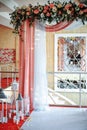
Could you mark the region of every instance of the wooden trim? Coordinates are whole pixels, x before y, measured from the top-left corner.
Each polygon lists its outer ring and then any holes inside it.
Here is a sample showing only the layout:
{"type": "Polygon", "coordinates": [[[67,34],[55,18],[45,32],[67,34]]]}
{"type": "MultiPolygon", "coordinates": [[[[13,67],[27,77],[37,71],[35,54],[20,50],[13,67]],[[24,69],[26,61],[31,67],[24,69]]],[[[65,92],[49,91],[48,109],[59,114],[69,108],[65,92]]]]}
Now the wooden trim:
{"type": "Polygon", "coordinates": [[[20,73],[17,71],[0,71],[0,73],[20,73]]]}

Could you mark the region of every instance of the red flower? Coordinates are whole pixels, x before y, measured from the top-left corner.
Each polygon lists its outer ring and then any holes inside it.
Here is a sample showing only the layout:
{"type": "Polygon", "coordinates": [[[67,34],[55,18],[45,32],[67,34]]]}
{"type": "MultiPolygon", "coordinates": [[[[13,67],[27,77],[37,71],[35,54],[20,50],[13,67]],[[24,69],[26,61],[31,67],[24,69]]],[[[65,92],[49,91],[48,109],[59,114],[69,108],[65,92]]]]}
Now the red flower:
{"type": "Polygon", "coordinates": [[[85,7],[85,5],[81,3],[77,6],[79,6],[81,8],[85,7]]]}
{"type": "Polygon", "coordinates": [[[38,14],[39,12],[38,8],[37,10],[36,8],[34,11],[34,14],[38,14]]]}
{"type": "Polygon", "coordinates": [[[46,5],[45,7],[44,5],[44,10],[48,10],[49,8],[50,7],[46,5]]]}
{"type": "Polygon", "coordinates": [[[45,9],[44,8],[43,13],[47,13],[47,10],[45,9]]]}
{"type": "Polygon", "coordinates": [[[52,4],[51,2],[49,6],[51,7],[49,8],[51,8],[55,7],[54,6],[53,2],[52,4]]]}
{"type": "Polygon", "coordinates": [[[65,7],[66,10],[70,9],[72,6],[72,4],[68,3],[70,4],[66,4],[65,7]]]}

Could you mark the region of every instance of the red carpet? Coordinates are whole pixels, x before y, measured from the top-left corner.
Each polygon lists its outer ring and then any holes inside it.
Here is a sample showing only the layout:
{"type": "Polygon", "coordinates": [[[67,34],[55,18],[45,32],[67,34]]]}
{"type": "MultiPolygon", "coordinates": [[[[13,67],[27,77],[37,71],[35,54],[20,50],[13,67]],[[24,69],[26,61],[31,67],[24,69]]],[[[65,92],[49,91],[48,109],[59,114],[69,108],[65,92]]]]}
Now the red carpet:
{"type": "Polygon", "coordinates": [[[0,123],[0,130],[20,130],[20,128],[25,121],[26,121],[27,117],[25,117],[25,119],[20,121],[18,125],[15,123],[14,124],[12,119],[8,120],[8,123],[0,123]]]}
{"type": "MultiPolygon", "coordinates": [[[[23,120],[19,120],[21,121],[17,124],[13,122],[13,117],[12,119],[8,119],[8,123],[1,123],[0,121],[0,130],[20,130],[20,128],[27,119],[28,118],[30,117],[28,116],[26,116],[26,118],[25,116],[23,120]]],[[[1,108],[1,103],[0,105],[0,110],[1,108]]],[[[30,112],[31,113],[33,110],[30,111],[30,112]]],[[[13,113],[12,118],[14,115],[13,113]]],[[[10,106],[9,105],[9,107],[10,107],[10,106]]]]}
{"type": "MultiPolygon", "coordinates": [[[[17,124],[13,122],[13,118],[7,120],[9,121],[6,123],[1,123],[0,121],[0,130],[20,130],[20,128],[27,119],[28,118],[30,117],[28,116],[26,116],[26,118],[25,116],[23,120],[19,120],[21,121],[17,124]]],[[[0,105],[0,112],[1,110],[1,103],[0,105]]],[[[9,106],[8,106],[8,109],[11,107],[9,106]]],[[[30,114],[32,111],[31,109],[30,114]]],[[[13,113],[12,118],[14,115],[13,113]]],[[[4,112],[5,114],[5,111],[4,112]]],[[[8,111],[9,111],[9,110],[8,110],[8,111]]]]}

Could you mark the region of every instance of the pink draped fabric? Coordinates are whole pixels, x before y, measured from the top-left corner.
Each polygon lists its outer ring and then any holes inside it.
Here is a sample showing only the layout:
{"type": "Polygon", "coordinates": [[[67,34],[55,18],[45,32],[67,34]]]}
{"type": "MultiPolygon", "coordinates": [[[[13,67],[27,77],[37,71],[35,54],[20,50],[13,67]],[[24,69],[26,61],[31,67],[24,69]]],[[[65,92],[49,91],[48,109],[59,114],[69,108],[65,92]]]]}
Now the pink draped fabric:
{"type": "MultiPolygon", "coordinates": [[[[19,53],[20,57],[19,72],[19,93],[21,93],[23,97],[29,97],[30,99],[30,108],[32,111],[33,107],[33,94],[34,78],[34,31],[35,27],[34,24],[31,26],[29,26],[29,22],[30,21],[26,20],[21,27],[20,32],[20,55],[19,53]]],[[[52,32],[53,31],[58,31],[65,28],[66,27],[72,23],[73,22],[62,22],[58,24],[53,26],[46,26],[46,31],[52,32]]]]}
{"type": "Polygon", "coordinates": [[[23,97],[24,95],[23,91],[24,93],[24,68],[25,68],[24,64],[25,66],[24,61],[24,30],[23,32],[24,26],[24,22],[23,25],[21,27],[20,32],[20,36],[19,49],[19,93],[23,94],[22,95],[23,97]]]}
{"type": "Polygon", "coordinates": [[[70,25],[73,21],[68,22],[66,21],[62,22],[61,22],[57,24],[52,26],[48,26],[47,24],[46,29],[46,31],[49,32],[54,32],[59,31],[65,28],[70,25]]]}
{"type": "Polygon", "coordinates": [[[19,91],[22,95],[24,97],[29,97],[30,99],[30,109],[33,109],[33,103],[32,105],[33,101],[32,102],[33,98],[33,91],[34,75],[34,26],[33,24],[30,28],[29,23],[29,22],[27,19],[23,24],[21,28],[20,35],[21,35],[20,40],[20,64],[19,69],[20,67],[19,72],[19,91]]]}

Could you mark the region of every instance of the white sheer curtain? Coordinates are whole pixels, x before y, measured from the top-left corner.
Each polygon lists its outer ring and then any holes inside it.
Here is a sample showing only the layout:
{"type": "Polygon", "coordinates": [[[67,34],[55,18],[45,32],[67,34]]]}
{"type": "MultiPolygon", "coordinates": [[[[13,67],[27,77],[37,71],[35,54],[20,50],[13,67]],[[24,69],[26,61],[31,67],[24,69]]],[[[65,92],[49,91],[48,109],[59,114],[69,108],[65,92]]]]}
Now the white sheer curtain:
{"type": "Polygon", "coordinates": [[[48,107],[48,88],[47,81],[46,66],[46,34],[45,29],[43,25],[37,21],[36,23],[35,30],[35,45],[34,60],[34,99],[33,103],[34,101],[33,107],[34,105],[34,110],[46,110],[48,107]]]}

